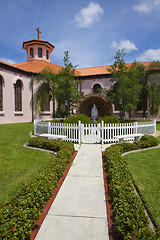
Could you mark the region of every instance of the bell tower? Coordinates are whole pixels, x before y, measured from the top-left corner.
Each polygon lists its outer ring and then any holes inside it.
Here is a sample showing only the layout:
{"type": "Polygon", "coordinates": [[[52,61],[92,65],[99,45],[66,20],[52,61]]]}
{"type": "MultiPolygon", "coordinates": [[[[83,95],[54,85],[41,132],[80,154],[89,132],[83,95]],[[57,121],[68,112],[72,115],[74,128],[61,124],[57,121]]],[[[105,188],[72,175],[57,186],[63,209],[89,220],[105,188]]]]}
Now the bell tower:
{"type": "Polygon", "coordinates": [[[38,27],[36,30],[38,35],[37,38],[32,40],[26,41],[23,42],[23,49],[25,49],[27,53],[27,62],[30,61],[38,60],[39,61],[45,61],[50,62],[50,55],[53,50],[54,50],[55,46],[54,46],[50,43],[48,41],[40,40],[39,37],[40,31],[38,27]]]}

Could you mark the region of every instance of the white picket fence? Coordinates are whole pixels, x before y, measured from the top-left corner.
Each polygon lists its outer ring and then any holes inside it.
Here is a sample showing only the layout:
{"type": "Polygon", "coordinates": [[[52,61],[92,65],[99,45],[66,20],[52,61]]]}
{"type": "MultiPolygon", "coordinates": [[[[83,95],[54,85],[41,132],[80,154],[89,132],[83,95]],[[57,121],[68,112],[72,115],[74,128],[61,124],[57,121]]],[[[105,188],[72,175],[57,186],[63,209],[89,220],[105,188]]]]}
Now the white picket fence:
{"type": "Polygon", "coordinates": [[[106,143],[117,142],[116,136],[127,135],[129,136],[124,140],[128,141],[132,141],[133,139],[134,138],[129,135],[137,133],[141,133],[145,135],[154,135],[156,131],[156,120],[155,120],[148,122],[141,122],[118,124],[104,124],[103,120],[101,123],[97,124],[89,124],[85,125],[79,121],[78,124],[58,123],[43,122],[39,120],[34,120],[34,135],[38,136],[39,135],[44,133],[56,135],[63,135],[67,136],[66,141],[69,141],[79,143],[102,143],[102,144],[106,143]]]}

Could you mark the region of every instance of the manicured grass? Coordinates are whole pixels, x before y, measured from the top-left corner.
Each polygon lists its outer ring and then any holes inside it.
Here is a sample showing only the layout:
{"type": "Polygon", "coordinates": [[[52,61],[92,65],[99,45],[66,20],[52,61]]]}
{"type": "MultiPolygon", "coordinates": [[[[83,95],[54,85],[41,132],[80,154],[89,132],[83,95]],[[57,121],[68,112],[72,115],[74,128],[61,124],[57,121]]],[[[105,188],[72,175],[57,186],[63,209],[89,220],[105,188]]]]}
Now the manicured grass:
{"type": "Polygon", "coordinates": [[[160,122],[157,122],[156,125],[156,129],[160,131],[160,122]]]}
{"type": "Polygon", "coordinates": [[[127,161],[129,170],[137,187],[138,187],[140,194],[141,194],[144,201],[154,220],[159,227],[160,225],[160,148],[149,150],[129,154],[124,157],[127,161]]]}
{"type": "MultiPolygon", "coordinates": [[[[156,129],[160,131],[160,122],[157,122],[156,125],[156,129]]],[[[158,138],[160,144],[160,136],[156,137],[158,138]]]]}
{"type": "Polygon", "coordinates": [[[46,165],[53,157],[51,154],[37,150],[34,150],[23,147],[23,144],[30,138],[29,134],[33,129],[33,123],[21,123],[19,124],[6,124],[0,125],[0,183],[0,207],[6,201],[10,199],[12,195],[14,195],[21,186],[21,184],[27,182],[30,178],[34,176],[37,171],[44,168],[46,165]]]}

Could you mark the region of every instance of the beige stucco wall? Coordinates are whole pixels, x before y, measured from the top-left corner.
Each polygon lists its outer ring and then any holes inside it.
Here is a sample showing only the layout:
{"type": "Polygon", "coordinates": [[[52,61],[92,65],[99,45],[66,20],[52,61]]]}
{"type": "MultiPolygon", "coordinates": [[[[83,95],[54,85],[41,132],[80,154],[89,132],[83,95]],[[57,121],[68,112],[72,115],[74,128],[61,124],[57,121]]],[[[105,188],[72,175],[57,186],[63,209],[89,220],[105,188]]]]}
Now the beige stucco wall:
{"type": "Polygon", "coordinates": [[[0,124],[5,123],[14,123],[27,122],[31,122],[32,120],[32,110],[30,102],[32,93],[29,87],[29,84],[31,77],[16,73],[14,73],[10,70],[1,69],[0,72],[1,77],[2,75],[3,81],[3,111],[0,111],[0,124]],[[22,111],[18,112],[15,112],[15,107],[14,84],[15,84],[17,80],[21,80],[23,84],[22,91],[22,111]]]}

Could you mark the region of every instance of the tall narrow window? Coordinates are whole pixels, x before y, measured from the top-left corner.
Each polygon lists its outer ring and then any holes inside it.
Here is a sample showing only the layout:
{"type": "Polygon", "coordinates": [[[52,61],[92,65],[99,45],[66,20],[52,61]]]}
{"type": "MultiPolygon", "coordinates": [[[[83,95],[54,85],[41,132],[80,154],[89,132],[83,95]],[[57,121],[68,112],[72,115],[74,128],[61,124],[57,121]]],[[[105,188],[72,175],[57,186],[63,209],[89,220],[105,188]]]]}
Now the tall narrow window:
{"type": "Polygon", "coordinates": [[[0,77],[0,111],[3,111],[3,80],[1,76],[0,77]]]}
{"type": "Polygon", "coordinates": [[[18,79],[15,85],[15,111],[22,111],[22,82],[19,80],[18,79]]]}
{"type": "Polygon", "coordinates": [[[46,54],[46,59],[49,59],[49,53],[47,49],[46,54]]]}
{"type": "Polygon", "coordinates": [[[30,58],[32,58],[34,54],[33,52],[33,48],[31,48],[30,51],[30,58]]]}
{"type": "Polygon", "coordinates": [[[50,101],[49,96],[47,96],[44,103],[43,108],[42,106],[41,111],[50,111],[50,101]]]}
{"type": "Polygon", "coordinates": [[[39,47],[38,50],[38,57],[41,58],[42,58],[42,48],[39,47]]]}

